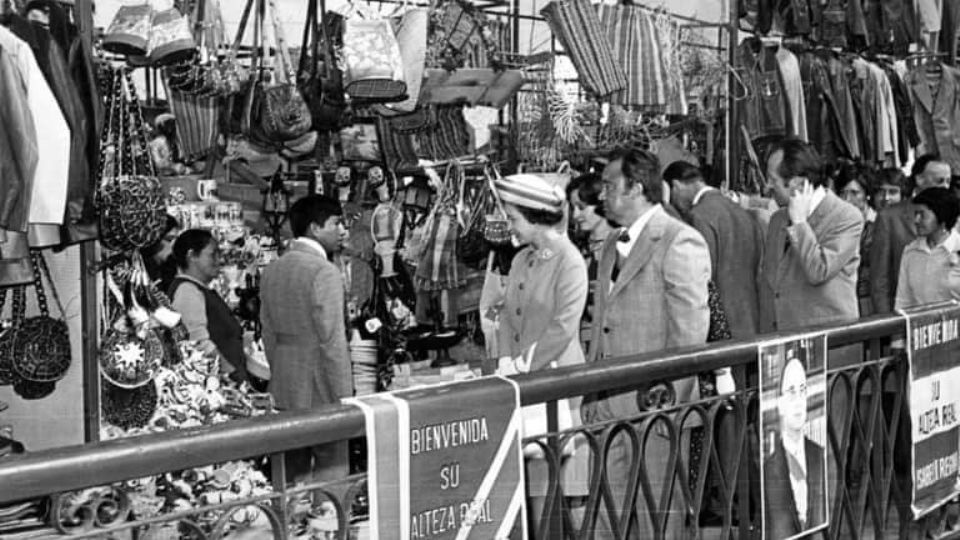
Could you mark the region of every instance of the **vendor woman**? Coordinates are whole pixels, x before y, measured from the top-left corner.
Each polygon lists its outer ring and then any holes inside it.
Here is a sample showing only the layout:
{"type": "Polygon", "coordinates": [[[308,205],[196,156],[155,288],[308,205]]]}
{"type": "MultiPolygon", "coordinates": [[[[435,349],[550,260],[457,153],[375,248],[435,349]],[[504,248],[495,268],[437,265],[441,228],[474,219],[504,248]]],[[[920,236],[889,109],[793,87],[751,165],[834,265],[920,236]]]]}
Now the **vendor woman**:
{"type": "Polygon", "coordinates": [[[178,273],[171,285],[169,292],[175,310],[179,312],[189,333],[189,339],[193,340],[205,354],[217,356],[221,359],[220,365],[221,373],[228,374],[234,381],[241,382],[247,379],[246,366],[242,329],[230,309],[217,293],[207,286],[218,276],[220,269],[219,251],[217,243],[209,231],[196,229],[189,229],[180,234],[174,243],[173,256],[178,268],[178,273]]]}

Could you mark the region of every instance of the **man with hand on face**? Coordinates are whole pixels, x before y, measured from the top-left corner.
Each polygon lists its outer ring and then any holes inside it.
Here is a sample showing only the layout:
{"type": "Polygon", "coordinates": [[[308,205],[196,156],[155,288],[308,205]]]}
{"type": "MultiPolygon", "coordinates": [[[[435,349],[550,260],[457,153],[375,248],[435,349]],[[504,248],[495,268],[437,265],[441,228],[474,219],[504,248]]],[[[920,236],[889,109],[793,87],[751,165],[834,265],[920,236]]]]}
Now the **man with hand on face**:
{"type": "MultiPolygon", "coordinates": [[[[286,253],[265,269],[261,284],[262,306],[260,312],[265,353],[271,369],[269,388],[279,410],[302,410],[335,403],[353,395],[353,382],[345,328],[344,282],[339,269],[328,258],[340,251],[346,239],[346,231],[341,221],[342,209],[337,201],[326,196],[310,195],[295,202],[290,209],[290,224],[295,237],[286,253]]],[[[286,452],[288,479],[300,482],[341,480],[348,475],[348,451],[346,441],[286,452]]]]}
{"type": "MultiPolygon", "coordinates": [[[[889,313],[893,310],[901,260],[904,248],[919,236],[914,220],[914,205],[906,193],[902,201],[881,210],[878,214],[874,225],[873,242],[869,253],[862,256],[869,256],[871,272],[870,276],[871,296],[876,313],[889,313]]],[[[912,176],[917,189],[915,195],[924,190],[933,187],[950,188],[951,170],[949,165],[934,154],[927,154],[917,158],[913,165],[912,176]]]]}
{"type": "Polygon", "coordinates": [[[795,139],[786,139],[772,144],[766,164],[767,186],[780,208],[771,216],[766,239],[760,280],[761,332],[794,330],[808,326],[858,320],[859,312],[856,285],[860,255],[859,248],[863,224],[861,212],[826,188],[820,156],[811,144],[795,139]]]}

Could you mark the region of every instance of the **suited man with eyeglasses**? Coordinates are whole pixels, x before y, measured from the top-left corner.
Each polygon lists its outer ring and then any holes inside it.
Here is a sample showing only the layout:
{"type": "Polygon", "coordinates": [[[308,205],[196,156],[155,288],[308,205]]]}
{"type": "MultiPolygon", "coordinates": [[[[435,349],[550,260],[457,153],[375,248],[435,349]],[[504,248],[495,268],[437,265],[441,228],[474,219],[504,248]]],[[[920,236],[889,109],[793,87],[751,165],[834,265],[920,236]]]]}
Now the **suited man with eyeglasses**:
{"type": "Polygon", "coordinates": [[[804,428],[807,422],[807,379],[803,360],[790,354],[785,362],[781,375],[777,403],[779,423],[779,439],[773,444],[773,451],[763,461],[764,490],[764,527],[766,540],[783,540],[820,527],[826,524],[825,476],[824,471],[825,449],[804,434],[804,428]]]}

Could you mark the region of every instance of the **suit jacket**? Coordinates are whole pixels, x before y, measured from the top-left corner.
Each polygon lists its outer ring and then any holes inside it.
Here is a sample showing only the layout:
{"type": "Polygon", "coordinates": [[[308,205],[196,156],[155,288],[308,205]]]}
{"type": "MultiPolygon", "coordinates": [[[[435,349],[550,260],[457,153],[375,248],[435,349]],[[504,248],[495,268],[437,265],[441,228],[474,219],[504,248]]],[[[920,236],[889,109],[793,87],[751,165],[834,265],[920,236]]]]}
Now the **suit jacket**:
{"type": "MultiPolygon", "coordinates": [[[[674,218],[658,206],[625,260],[615,281],[611,279],[617,256],[616,245],[618,234],[613,232],[604,244],[599,268],[589,361],[594,362],[623,356],[705,343],[709,327],[708,284],[710,273],[709,251],[702,236],[693,228],[674,218]]],[[[616,393],[607,393],[600,399],[593,397],[585,400],[584,422],[635,416],[639,411],[635,390],[616,393]]],[[[693,399],[698,395],[694,378],[674,382],[678,401],[693,399]]]]}
{"type": "Polygon", "coordinates": [[[826,523],[826,501],[824,467],[824,448],[805,438],[805,455],[807,482],[807,509],[806,522],[802,529],[796,508],[793,490],[791,486],[786,454],[781,442],[777,442],[775,452],[764,460],[764,526],[767,539],[784,539],[815,528],[826,523]]]}
{"type": "Polygon", "coordinates": [[[869,259],[871,296],[875,313],[882,314],[892,312],[894,305],[902,255],[905,247],[917,237],[913,214],[913,205],[908,200],[881,210],[878,214],[873,227],[873,241],[868,255],[869,259]]]}
{"type": "Polygon", "coordinates": [[[761,261],[764,239],[759,222],[744,209],[716,190],[706,191],[689,213],[691,225],[703,236],[709,250],[711,265],[711,278],[717,287],[727,318],[733,338],[745,338],[755,335],[758,329],[759,303],[757,288],[757,278],[761,261]]]}
{"type": "Polygon", "coordinates": [[[277,408],[283,410],[313,408],[324,404],[337,403],[341,398],[353,396],[351,364],[346,341],[344,310],[344,284],[339,270],[318,251],[304,242],[294,241],[287,253],[267,267],[263,275],[261,286],[262,305],[260,313],[265,351],[271,370],[269,390],[275,399],[277,408]]]}
{"type": "Polygon", "coordinates": [[[910,94],[914,105],[914,118],[916,122],[921,143],[917,151],[918,155],[929,153],[937,153],[949,164],[952,170],[960,172],[960,109],[956,106],[960,96],[960,71],[941,63],[942,73],[936,88],[932,90],[928,83],[925,69],[916,70],[908,74],[905,81],[910,90],[910,94]]]}
{"type": "Polygon", "coordinates": [[[799,329],[806,326],[856,320],[860,317],[856,289],[856,281],[858,273],[860,236],[864,225],[861,212],[828,190],[822,201],[804,223],[796,226],[790,225],[786,207],[779,209],[771,218],[766,241],[760,289],[761,297],[761,332],[767,332],[799,329]]]}

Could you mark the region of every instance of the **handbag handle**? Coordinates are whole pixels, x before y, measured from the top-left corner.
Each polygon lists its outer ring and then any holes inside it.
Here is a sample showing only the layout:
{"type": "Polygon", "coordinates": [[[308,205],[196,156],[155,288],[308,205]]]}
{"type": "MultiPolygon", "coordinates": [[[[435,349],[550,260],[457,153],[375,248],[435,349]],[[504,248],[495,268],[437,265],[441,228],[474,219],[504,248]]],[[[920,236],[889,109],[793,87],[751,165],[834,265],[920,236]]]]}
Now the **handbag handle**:
{"type": "Polygon", "coordinates": [[[307,17],[305,22],[300,51],[301,51],[297,71],[298,75],[302,74],[306,74],[308,79],[315,74],[318,53],[319,49],[318,45],[317,10],[318,4],[317,0],[308,0],[307,17]],[[312,61],[313,68],[307,73],[309,64],[308,60],[312,61]],[[310,53],[306,53],[309,49],[310,53]]]}
{"type": "Polygon", "coordinates": [[[253,7],[256,0],[246,0],[246,4],[245,4],[234,40],[227,54],[227,61],[236,62],[239,54],[239,50],[242,43],[253,7]]]}
{"type": "Polygon", "coordinates": [[[296,74],[293,68],[293,64],[289,54],[285,32],[280,21],[277,13],[276,0],[266,0],[268,5],[270,17],[274,32],[276,54],[279,61],[280,82],[293,84],[296,80],[296,74]]]}
{"type": "Polygon", "coordinates": [[[38,304],[38,308],[42,316],[49,317],[49,310],[47,298],[43,281],[44,277],[49,285],[50,292],[60,313],[61,319],[65,318],[65,311],[58,295],[47,264],[45,258],[40,250],[31,250],[31,256],[34,278],[34,286],[38,304]]]}

